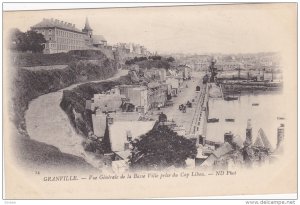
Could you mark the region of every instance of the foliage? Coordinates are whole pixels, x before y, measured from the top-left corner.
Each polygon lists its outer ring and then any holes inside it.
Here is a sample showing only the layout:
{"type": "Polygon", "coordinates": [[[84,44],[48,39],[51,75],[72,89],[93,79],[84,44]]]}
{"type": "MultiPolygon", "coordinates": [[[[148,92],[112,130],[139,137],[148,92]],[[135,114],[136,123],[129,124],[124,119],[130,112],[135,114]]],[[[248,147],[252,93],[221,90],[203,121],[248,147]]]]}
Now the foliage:
{"type": "Polygon", "coordinates": [[[43,51],[44,47],[44,43],[46,43],[46,41],[43,35],[36,32],[32,30],[30,30],[24,33],[17,29],[13,29],[11,32],[11,37],[10,48],[14,50],[23,52],[30,51],[34,53],[39,53],[43,51]]]}
{"type": "Polygon", "coordinates": [[[140,139],[137,139],[132,142],[132,155],[130,158],[130,167],[133,169],[144,169],[142,168],[151,169],[161,169],[167,167],[173,166],[178,167],[182,167],[186,166],[185,160],[188,158],[195,158],[197,151],[196,146],[194,142],[182,136],[180,136],[166,126],[157,126],[146,134],[141,136],[140,139]]]}
{"type": "Polygon", "coordinates": [[[17,133],[12,133],[10,137],[14,146],[14,153],[16,161],[23,167],[29,167],[34,170],[47,170],[45,169],[52,170],[63,171],[67,170],[80,171],[96,171],[96,169],[85,161],[83,158],[74,155],[63,153],[57,148],[51,145],[36,141],[27,137],[25,137],[17,133]]]}
{"type": "Polygon", "coordinates": [[[176,60],[172,57],[168,57],[167,60],[169,62],[174,62],[176,60]]]}
{"type": "MultiPolygon", "coordinates": [[[[14,53],[15,65],[18,67],[25,66],[49,65],[57,63],[57,62],[64,63],[64,62],[70,65],[63,69],[55,69],[51,70],[39,69],[33,70],[18,68],[13,81],[13,95],[11,101],[13,109],[12,111],[13,115],[11,116],[17,128],[26,132],[26,125],[24,117],[25,111],[27,110],[29,101],[41,95],[61,89],[75,83],[87,80],[102,80],[111,77],[116,71],[116,64],[102,55],[103,59],[97,61],[98,65],[88,62],[84,64],[84,60],[78,60],[76,57],[80,55],[74,53],[75,57],[69,54],[65,54],[61,53],[57,54],[24,53],[14,53]]],[[[64,92],[63,101],[61,105],[68,114],[71,119],[74,107],[76,111],[84,111],[85,101],[82,96],[78,96],[73,93],[68,92],[64,92]]],[[[87,119],[91,116],[84,113],[82,116],[84,121],[87,117],[87,119]]],[[[86,97],[87,93],[89,93],[84,91],[79,93],[86,97]]],[[[81,132],[85,133],[88,131],[90,126],[81,132]]],[[[127,79],[122,78],[121,82],[127,79]]]]}
{"type": "Polygon", "coordinates": [[[90,100],[94,94],[105,92],[111,89],[117,85],[124,84],[131,84],[130,80],[127,76],[123,76],[113,81],[107,81],[95,83],[88,83],[82,84],[77,86],[71,90],[64,90],[62,100],[60,104],[61,108],[65,111],[70,120],[73,127],[75,127],[76,131],[83,134],[84,136],[88,136],[88,133],[93,130],[92,120],[91,116],[92,114],[89,110],[85,109],[86,100],[90,100]],[[81,113],[82,119],[76,121],[73,113],[73,108],[77,113],[81,113]]]}
{"type": "Polygon", "coordinates": [[[157,60],[161,60],[163,58],[160,56],[158,56],[154,55],[156,56],[151,56],[147,59],[157,60]]]}
{"type": "Polygon", "coordinates": [[[133,57],[135,58],[126,61],[125,64],[127,65],[131,65],[136,63],[137,62],[143,61],[148,59],[146,58],[148,57],[133,57]]]}
{"type": "Polygon", "coordinates": [[[145,68],[149,69],[154,68],[160,68],[169,69],[171,66],[169,62],[164,59],[162,60],[152,60],[142,61],[137,63],[139,67],[145,69],[145,68]]]}
{"type": "Polygon", "coordinates": [[[145,68],[153,68],[151,67],[160,68],[166,68],[166,69],[170,68],[170,63],[175,61],[176,60],[172,57],[165,58],[160,56],[149,56],[148,58],[146,57],[136,57],[132,59],[126,61],[125,64],[127,65],[131,65],[136,64],[140,66],[138,67],[145,68]]]}

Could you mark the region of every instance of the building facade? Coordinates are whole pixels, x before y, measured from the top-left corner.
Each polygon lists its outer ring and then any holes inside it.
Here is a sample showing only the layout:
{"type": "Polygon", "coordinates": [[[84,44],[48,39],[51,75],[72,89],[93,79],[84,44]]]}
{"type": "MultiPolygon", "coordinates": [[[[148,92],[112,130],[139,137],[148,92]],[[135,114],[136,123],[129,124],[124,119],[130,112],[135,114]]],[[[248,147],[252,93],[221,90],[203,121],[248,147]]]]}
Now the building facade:
{"type": "Polygon", "coordinates": [[[148,84],[148,108],[150,109],[163,107],[165,104],[167,100],[168,86],[167,84],[161,84],[156,82],[152,82],[148,84]]]}
{"type": "Polygon", "coordinates": [[[135,110],[142,113],[146,113],[148,110],[148,92],[147,87],[143,86],[127,85],[121,85],[117,87],[119,90],[118,92],[122,95],[123,95],[130,100],[128,101],[133,104],[135,106],[135,110]]]}
{"type": "Polygon", "coordinates": [[[71,50],[82,50],[93,49],[97,48],[93,45],[96,41],[97,45],[102,44],[106,45],[106,41],[102,36],[102,38],[93,39],[93,29],[91,28],[87,18],[84,29],[80,30],[75,27],[75,24],[65,22],[55,19],[47,19],[45,18],[40,22],[30,28],[38,33],[43,34],[46,41],[44,51],[42,51],[46,54],[55,53],[67,52],[71,50]],[[103,41],[103,42],[99,42],[99,39],[103,41]]]}
{"type": "Polygon", "coordinates": [[[112,112],[121,111],[121,106],[123,101],[126,99],[124,95],[116,94],[94,94],[94,96],[91,100],[91,110],[94,111],[100,110],[102,112],[112,112]]]}

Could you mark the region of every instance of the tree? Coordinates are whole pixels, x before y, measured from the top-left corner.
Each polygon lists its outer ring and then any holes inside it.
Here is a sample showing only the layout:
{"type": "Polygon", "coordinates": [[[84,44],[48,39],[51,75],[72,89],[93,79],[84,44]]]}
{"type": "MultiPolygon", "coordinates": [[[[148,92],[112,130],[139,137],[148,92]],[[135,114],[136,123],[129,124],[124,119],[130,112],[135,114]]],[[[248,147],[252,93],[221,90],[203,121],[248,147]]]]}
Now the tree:
{"type": "Polygon", "coordinates": [[[18,29],[14,29],[11,31],[10,48],[14,50],[23,52],[27,51],[31,51],[35,53],[42,52],[44,48],[44,43],[46,43],[46,41],[43,35],[31,30],[28,31],[24,33],[25,32],[22,32],[18,29]]]}
{"type": "Polygon", "coordinates": [[[148,59],[157,60],[161,60],[163,58],[160,56],[154,55],[156,56],[149,56],[148,59]]]}
{"type": "Polygon", "coordinates": [[[172,57],[168,57],[167,60],[169,62],[174,62],[176,60],[172,57]]]}
{"type": "Polygon", "coordinates": [[[10,33],[10,48],[13,50],[22,51],[22,52],[26,51],[26,37],[25,33],[22,32],[18,29],[12,29],[10,33]]]}
{"type": "Polygon", "coordinates": [[[36,32],[32,30],[28,30],[30,31],[25,32],[27,42],[28,50],[34,52],[34,53],[41,52],[43,51],[44,47],[44,45],[42,44],[46,43],[46,41],[43,35],[36,32]]]}
{"type": "Polygon", "coordinates": [[[129,161],[131,169],[160,169],[172,166],[179,167],[185,167],[186,165],[185,160],[188,158],[195,158],[197,151],[196,146],[194,142],[182,136],[180,136],[166,126],[157,126],[147,133],[139,138],[131,142],[132,148],[132,154],[129,161]]]}

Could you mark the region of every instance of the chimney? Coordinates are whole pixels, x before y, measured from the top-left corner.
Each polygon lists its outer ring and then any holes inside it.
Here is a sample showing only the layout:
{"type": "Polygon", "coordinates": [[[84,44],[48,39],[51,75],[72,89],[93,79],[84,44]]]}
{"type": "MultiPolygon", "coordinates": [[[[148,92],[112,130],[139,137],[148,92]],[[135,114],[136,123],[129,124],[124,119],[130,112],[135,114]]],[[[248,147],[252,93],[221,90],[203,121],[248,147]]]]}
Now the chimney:
{"type": "Polygon", "coordinates": [[[203,147],[206,143],[206,137],[201,135],[199,137],[199,144],[203,145],[203,147]]]}
{"type": "Polygon", "coordinates": [[[282,124],[278,127],[277,132],[277,149],[282,145],[284,138],[284,124],[282,124]]]}
{"type": "Polygon", "coordinates": [[[246,141],[250,146],[252,143],[252,128],[251,119],[248,119],[247,123],[246,134],[246,141]]]}
{"type": "Polygon", "coordinates": [[[233,135],[230,131],[229,133],[225,133],[224,136],[224,143],[227,142],[230,144],[234,143],[233,142],[233,135]]]}

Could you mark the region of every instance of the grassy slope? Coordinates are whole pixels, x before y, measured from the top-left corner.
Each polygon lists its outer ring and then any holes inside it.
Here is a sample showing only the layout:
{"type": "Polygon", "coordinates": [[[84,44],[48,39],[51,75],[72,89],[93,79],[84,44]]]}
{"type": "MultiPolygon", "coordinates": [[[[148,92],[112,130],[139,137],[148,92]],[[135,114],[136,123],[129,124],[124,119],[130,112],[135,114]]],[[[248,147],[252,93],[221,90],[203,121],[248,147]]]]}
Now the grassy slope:
{"type": "Polygon", "coordinates": [[[54,170],[64,170],[66,169],[76,171],[92,171],[96,169],[90,165],[83,159],[79,157],[72,155],[63,153],[59,151],[56,147],[20,136],[15,136],[14,139],[16,150],[14,154],[19,164],[24,167],[29,168],[33,170],[47,169],[54,170]]]}
{"type": "Polygon", "coordinates": [[[39,66],[50,65],[68,65],[66,69],[40,70],[33,71],[19,68],[13,83],[14,90],[12,91],[13,95],[11,100],[13,105],[12,116],[12,120],[21,133],[17,136],[15,141],[18,146],[16,150],[17,157],[22,164],[26,164],[31,167],[39,166],[46,166],[52,168],[60,168],[69,167],[74,168],[78,167],[90,169],[91,167],[82,158],[62,153],[55,147],[29,139],[27,136],[24,115],[30,101],[35,98],[41,95],[59,90],[72,84],[92,80],[105,79],[111,77],[116,72],[117,62],[109,59],[102,53],[99,51],[73,51],[68,53],[52,54],[30,54],[26,53],[18,54],[13,54],[14,64],[17,67],[39,66]]]}
{"type": "Polygon", "coordinates": [[[21,54],[16,57],[15,64],[17,66],[32,66],[49,65],[52,61],[52,64],[59,63],[68,64],[68,67],[64,69],[40,70],[33,71],[24,69],[18,69],[16,77],[14,80],[14,89],[13,93],[14,95],[12,100],[14,107],[14,112],[13,120],[16,126],[26,132],[26,127],[24,118],[24,114],[28,107],[28,103],[33,99],[41,95],[59,90],[72,84],[92,80],[105,79],[111,77],[116,71],[116,62],[106,58],[105,55],[99,52],[77,51],[73,51],[67,54],[47,54],[49,55],[41,54],[21,54]]]}

